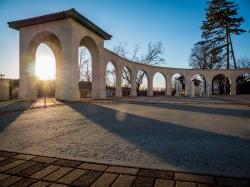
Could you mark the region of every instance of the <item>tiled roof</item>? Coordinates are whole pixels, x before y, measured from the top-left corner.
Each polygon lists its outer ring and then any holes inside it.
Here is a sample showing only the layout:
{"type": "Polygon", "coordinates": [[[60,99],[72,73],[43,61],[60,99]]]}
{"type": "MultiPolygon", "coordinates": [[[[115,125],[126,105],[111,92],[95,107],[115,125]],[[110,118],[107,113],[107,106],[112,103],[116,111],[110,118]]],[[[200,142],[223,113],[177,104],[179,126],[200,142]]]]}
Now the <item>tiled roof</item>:
{"type": "Polygon", "coordinates": [[[85,17],[80,14],[74,9],[70,9],[65,11],[64,11],[46,15],[41,16],[37,17],[30,18],[16,21],[8,22],[9,27],[14,29],[18,30],[23,27],[39,24],[43,23],[50,22],[71,18],[75,20],[86,27],[94,32],[106,40],[110,40],[112,36],[113,35],[111,35],[104,31],[99,27],[85,17]]]}

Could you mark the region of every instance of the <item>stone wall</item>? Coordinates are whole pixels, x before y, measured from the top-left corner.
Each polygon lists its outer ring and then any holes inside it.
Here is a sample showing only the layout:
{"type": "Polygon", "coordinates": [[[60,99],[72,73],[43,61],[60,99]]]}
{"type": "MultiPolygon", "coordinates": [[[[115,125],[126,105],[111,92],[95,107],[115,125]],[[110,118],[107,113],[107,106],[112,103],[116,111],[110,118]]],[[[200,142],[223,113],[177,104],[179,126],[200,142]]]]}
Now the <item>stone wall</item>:
{"type": "Polygon", "coordinates": [[[9,100],[9,80],[7,79],[0,79],[0,100],[9,100]]]}

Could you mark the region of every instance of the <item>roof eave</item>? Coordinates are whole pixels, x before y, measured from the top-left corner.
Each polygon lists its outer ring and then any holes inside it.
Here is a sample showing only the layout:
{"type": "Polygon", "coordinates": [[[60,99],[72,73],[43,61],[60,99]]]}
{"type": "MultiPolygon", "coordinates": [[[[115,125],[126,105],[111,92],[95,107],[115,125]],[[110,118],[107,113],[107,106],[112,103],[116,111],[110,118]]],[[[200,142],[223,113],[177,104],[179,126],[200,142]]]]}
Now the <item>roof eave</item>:
{"type": "Polygon", "coordinates": [[[80,14],[74,9],[71,9],[69,10],[57,13],[32,18],[21,20],[8,22],[8,26],[13,29],[18,30],[20,30],[20,28],[29,26],[34,25],[41,24],[41,23],[57,21],[65,19],[71,18],[83,25],[85,26],[101,37],[106,40],[110,40],[112,37],[113,36],[109,34],[96,25],[86,18],[80,14]]]}

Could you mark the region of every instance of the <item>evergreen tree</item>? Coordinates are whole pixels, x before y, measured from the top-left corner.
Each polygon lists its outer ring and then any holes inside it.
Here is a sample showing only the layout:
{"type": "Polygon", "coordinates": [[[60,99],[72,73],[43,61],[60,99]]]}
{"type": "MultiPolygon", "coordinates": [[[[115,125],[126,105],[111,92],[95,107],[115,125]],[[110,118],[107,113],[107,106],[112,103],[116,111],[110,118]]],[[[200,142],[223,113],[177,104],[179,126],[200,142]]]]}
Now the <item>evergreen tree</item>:
{"type": "Polygon", "coordinates": [[[202,34],[203,42],[201,43],[206,43],[206,45],[210,46],[210,54],[216,51],[226,56],[226,66],[228,70],[230,66],[230,57],[233,57],[234,67],[236,70],[236,64],[231,35],[234,34],[238,35],[246,31],[241,29],[241,25],[244,20],[242,16],[238,17],[238,5],[234,1],[224,0],[209,0],[208,4],[208,8],[206,10],[206,18],[203,22],[203,24],[201,28],[203,32],[202,34]]]}

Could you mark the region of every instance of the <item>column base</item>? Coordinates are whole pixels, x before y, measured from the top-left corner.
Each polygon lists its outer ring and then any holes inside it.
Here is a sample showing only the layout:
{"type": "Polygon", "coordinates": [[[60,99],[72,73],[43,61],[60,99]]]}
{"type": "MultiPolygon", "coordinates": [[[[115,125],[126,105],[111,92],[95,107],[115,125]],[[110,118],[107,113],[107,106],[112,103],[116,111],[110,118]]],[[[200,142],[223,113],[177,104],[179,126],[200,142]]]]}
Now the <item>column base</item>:
{"type": "Polygon", "coordinates": [[[33,90],[29,89],[24,89],[20,88],[18,95],[18,98],[23,101],[36,101],[37,98],[36,91],[32,89],[33,90]]]}
{"type": "Polygon", "coordinates": [[[57,99],[65,101],[80,101],[80,93],[78,89],[74,90],[56,90],[55,96],[56,98],[57,99]]]}
{"type": "Polygon", "coordinates": [[[118,98],[122,97],[122,91],[120,90],[116,90],[115,97],[119,97],[118,98]]]}
{"type": "Polygon", "coordinates": [[[135,97],[137,96],[137,94],[136,90],[131,89],[130,92],[130,96],[135,97]]]}
{"type": "Polygon", "coordinates": [[[92,99],[106,99],[107,95],[106,97],[106,89],[92,89],[91,96],[92,99]]]}

